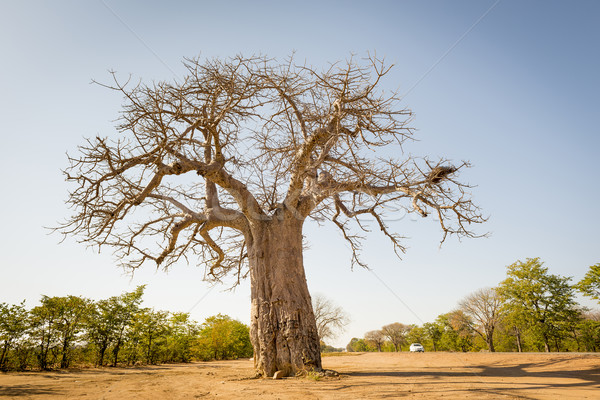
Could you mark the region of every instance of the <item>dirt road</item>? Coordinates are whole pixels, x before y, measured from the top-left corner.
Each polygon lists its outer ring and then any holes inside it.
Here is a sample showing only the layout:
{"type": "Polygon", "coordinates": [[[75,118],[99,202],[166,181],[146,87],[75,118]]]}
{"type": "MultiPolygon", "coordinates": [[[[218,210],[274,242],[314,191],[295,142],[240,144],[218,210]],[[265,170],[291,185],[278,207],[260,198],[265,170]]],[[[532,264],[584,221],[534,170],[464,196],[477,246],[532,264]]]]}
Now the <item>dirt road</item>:
{"type": "Polygon", "coordinates": [[[0,399],[164,399],[346,399],[416,398],[420,399],[459,398],[500,399],[600,399],[600,354],[553,353],[549,354],[485,353],[366,353],[323,358],[324,368],[336,370],[342,375],[338,378],[324,378],[317,380],[306,378],[287,378],[282,380],[262,379],[248,379],[252,374],[252,361],[244,360],[156,366],[129,369],[121,368],[88,369],[55,372],[9,373],[0,374],[0,399]]]}

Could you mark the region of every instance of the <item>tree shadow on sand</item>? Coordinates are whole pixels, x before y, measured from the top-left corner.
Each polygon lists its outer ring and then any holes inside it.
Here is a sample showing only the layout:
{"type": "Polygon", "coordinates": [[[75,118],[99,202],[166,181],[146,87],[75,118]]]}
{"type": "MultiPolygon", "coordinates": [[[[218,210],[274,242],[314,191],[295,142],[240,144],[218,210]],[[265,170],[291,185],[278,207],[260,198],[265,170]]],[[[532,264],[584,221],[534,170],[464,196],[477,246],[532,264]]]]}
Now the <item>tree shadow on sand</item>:
{"type": "Polygon", "coordinates": [[[0,386],[0,397],[7,397],[12,398],[24,396],[40,395],[41,396],[59,396],[62,391],[49,388],[39,385],[9,385],[7,386],[0,386]]]}
{"type": "MultiPolygon", "coordinates": [[[[351,377],[377,377],[402,378],[397,381],[391,380],[385,385],[402,385],[413,384],[417,387],[412,390],[412,394],[420,392],[430,392],[435,389],[436,381],[445,385],[444,392],[461,391],[479,392],[488,394],[507,395],[507,387],[510,383],[510,378],[531,378],[531,381],[518,381],[513,389],[521,393],[535,391],[571,388],[590,389],[600,389],[600,368],[593,368],[573,370],[535,371],[535,367],[548,366],[554,362],[547,362],[543,363],[524,363],[507,366],[479,365],[444,367],[432,367],[427,370],[420,369],[416,371],[361,371],[345,372],[344,375],[351,377]],[[473,378],[467,382],[463,379],[453,383],[452,378],[473,378]],[[447,389],[454,384],[458,385],[455,389],[447,389]],[[465,382],[469,385],[469,389],[465,389],[465,382]],[[493,380],[501,377],[503,381],[493,380]],[[423,378],[422,383],[418,378],[423,378]],[[448,370],[452,368],[457,370],[448,370]]],[[[390,397],[381,392],[381,397],[390,397]]],[[[364,385],[358,382],[357,385],[364,385]]]]}

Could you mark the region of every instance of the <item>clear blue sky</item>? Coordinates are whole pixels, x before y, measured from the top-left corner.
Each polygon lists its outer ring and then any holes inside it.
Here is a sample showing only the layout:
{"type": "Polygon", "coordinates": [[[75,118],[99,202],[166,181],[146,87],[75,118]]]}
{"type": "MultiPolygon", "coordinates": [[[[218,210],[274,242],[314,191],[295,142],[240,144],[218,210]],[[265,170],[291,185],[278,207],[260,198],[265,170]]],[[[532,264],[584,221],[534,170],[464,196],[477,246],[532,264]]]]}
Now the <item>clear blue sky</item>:
{"type": "Polygon", "coordinates": [[[410,248],[400,262],[388,243],[375,233],[367,243],[364,257],[376,273],[349,268],[349,250],[334,228],[306,226],[312,248],[304,255],[310,291],[324,294],[347,310],[354,322],[333,344],[343,347],[350,338],[392,322],[419,323],[433,320],[438,314],[451,311],[462,297],[481,287],[494,286],[505,277],[505,266],[525,257],[542,257],[551,272],[580,279],[590,265],[600,262],[598,151],[600,147],[598,118],[600,85],[600,3],[596,1],[364,1],[224,1],[220,2],[74,1],[4,1],[0,3],[0,126],[3,154],[0,163],[2,224],[0,230],[0,301],[15,303],[25,299],[33,307],[42,295],[81,295],[100,300],[147,283],[146,305],[173,311],[189,311],[197,321],[221,311],[247,323],[250,312],[249,283],[230,293],[202,282],[203,270],[182,263],[166,274],[147,267],[131,278],[118,269],[109,251],[98,254],[70,240],[62,244],[42,227],[53,225],[69,213],[64,204],[68,188],[59,170],[67,166],[65,151],[73,151],[85,136],[113,135],[112,121],[119,115],[120,97],[89,82],[108,79],[108,69],[147,80],[168,80],[183,72],[181,58],[200,55],[206,57],[262,53],[282,59],[296,50],[296,57],[316,66],[374,51],[396,65],[384,85],[406,94],[405,105],[414,111],[419,142],[407,144],[406,152],[472,162],[474,167],[463,176],[474,185],[473,198],[491,218],[481,230],[493,233],[489,239],[457,241],[452,239],[439,249],[441,234],[434,221],[406,218],[391,222],[398,232],[411,237],[404,242],[410,248]]]}

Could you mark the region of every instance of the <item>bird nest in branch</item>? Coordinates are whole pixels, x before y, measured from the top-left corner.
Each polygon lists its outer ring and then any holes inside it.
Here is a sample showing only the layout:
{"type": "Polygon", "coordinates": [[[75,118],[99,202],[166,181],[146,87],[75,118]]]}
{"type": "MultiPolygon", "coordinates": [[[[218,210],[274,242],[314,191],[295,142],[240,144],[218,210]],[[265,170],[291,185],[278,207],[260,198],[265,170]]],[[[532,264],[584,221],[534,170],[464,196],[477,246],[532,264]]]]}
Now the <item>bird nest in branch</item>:
{"type": "Polygon", "coordinates": [[[458,169],[452,166],[438,166],[434,168],[433,168],[428,175],[427,178],[431,183],[439,183],[449,175],[453,173],[458,169]]]}

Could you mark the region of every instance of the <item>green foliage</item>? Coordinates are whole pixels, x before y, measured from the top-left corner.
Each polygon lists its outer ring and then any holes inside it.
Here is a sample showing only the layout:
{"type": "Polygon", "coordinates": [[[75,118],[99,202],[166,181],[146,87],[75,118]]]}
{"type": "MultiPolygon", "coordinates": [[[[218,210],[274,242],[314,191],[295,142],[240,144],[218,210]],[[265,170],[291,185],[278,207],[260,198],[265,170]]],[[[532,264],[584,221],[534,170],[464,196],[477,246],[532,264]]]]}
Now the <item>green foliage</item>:
{"type": "Polygon", "coordinates": [[[240,322],[219,313],[218,315],[207,318],[205,322],[201,327],[198,335],[192,347],[192,354],[198,359],[207,361],[212,360],[233,359],[253,356],[253,351],[249,334],[249,328],[240,322]]]}
{"type": "Polygon", "coordinates": [[[428,322],[423,325],[423,329],[427,340],[421,341],[423,342],[419,342],[423,344],[430,342],[432,347],[432,351],[438,351],[439,343],[442,337],[444,329],[443,325],[438,322],[428,322]]]}
{"type": "MultiPolygon", "coordinates": [[[[388,339],[390,344],[392,345],[392,349],[390,351],[401,351],[401,346],[407,343],[407,333],[412,330],[412,326],[408,326],[397,322],[391,324],[383,326],[381,330],[384,336],[388,339]]],[[[388,351],[387,346],[384,346],[384,351],[388,351]]]]}
{"type": "Polygon", "coordinates": [[[84,319],[89,309],[90,301],[77,296],[55,297],[42,296],[41,305],[31,309],[31,328],[29,332],[30,337],[39,344],[36,355],[40,369],[46,369],[53,368],[60,360],[60,367],[65,368],[69,367],[73,345],[77,342],[84,325],[84,319]]]}
{"type": "Polygon", "coordinates": [[[414,324],[409,326],[409,329],[407,333],[406,338],[405,344],[406,344],[408,350],[409,345],[413,343],[419,343],[423,344],[427,342],[428,337],[427,332],[424,327],[420,327],[414,324]]]}
{"type": "Polygon", "coordinates": [[[365,340],[369,345],[370,347],[375,348],[378,352],[382,352],[382,347],[385,341],[385,337],[382,331],[380,330],[374,330],[365,333],[365,340]]]}
{"type": "Polygon", "coordinates": [[[145,287],[140,286],[134,291],[94,302],[77,296],[55,297],[43,296],[38,306],[29,311],[25,309],[24,303],[11,306],[0,302],[0,370],[13,370],[67,368],[73,365],[92,365],[103,366],[109,355],[114,366],[121,365],[153,364],[171,362],[188,362],[194,359],[225,359],[252,356],[253,352],[247,326],[224,315],[209,317],[201,327],[186,313],[172,313],[140,307],[145,287]]]}
{"type": "Polygon", "coordinates": [[[464,352],[476,350],[474,343],[474,333],[466,319],[466,316],[459,310],[440,315],[436,320],[436,324],[441,327],[441,337],[439,341],[439,350],[450,351],[459,351],[464,352]]]}
{"type": "Polygon", "coordinates": [[[108,349],[112,349],[112,365],[117,366],[119,359],[119,354],[124,342],[126,335],[133,325],[135,316],[139,311],[139,307],[144,293],[145,285],[137,286],[136,291],[130,292],[126,292],[119,296],[114,296],[107,299],[96,302],[92,307],[88,316],[88,324],[87,328],[88,338],[95,346],[96,352],[96,365],[103,366],[106,353],[108,349]]]}
{"type": "Polygon", "coordinates": [[[195,322],[190,319],[189,314],[185,313],[173,313],[169,319],[168,324],[168,328],[170,340],[167,343],[166,349],[167,353],[166,358],[171,361],[178,362],[190,362],[192,358],[191,344],[199,332],[199,328],[195,322]]]}
{"type": "Polygon", "coordinates": [[[348,345],[346,346],[346,350],[349,352],[366,352],[377,351],[377,348],[371,345],[366,341],[363,339],[356,338],[352,338],[348,345]]]}
{"type": "Polygon", "coordinates": [[[134,323],[128,335],[138,344],[136,349],[139,353],[138,354],[146,364],[156,364],[164,360],[163,353],[165,350],[166,339],[168,335],[167,317],[168,313],[164,311],[155,311],[147,308],[139,311],[134,317],[134,323]]]}
{"type": "Polygon", "coordinates": [[[581,281],[576,284],[575,287],[579,291],[586,296],[590,297],[600,302],[600,263],[598,263],[589,267],[589,270],[581,281]]]}
{"type": "Polygon", "coordinates": [[[327,353],[340,352],[344,351],[344,348],[336,348],[332,346],[328,345],[323,341],[321,339],[320,344],[321,353],[327,353]]]}
{"type": "MultiPolygon", "coordinates": [[[[39,305],[28,311],[23,303],[16,305],[0,304],[0,371],[17,370],[67,368],[73,365],[131,365],[251,357],[253,353],[248,326],[221,314],[207,318],[200,326],[186,313],[171,313],[141,307],[145,286],[140,286],[134,291],[93,302],[77,296],[54,297],[42,296],[39,305]]],[[[592,266],[584,279],[573,286],[569,285],[570,278],[550,274],[538,258],[517,262],[507,267],[507,278],[494,290],[501,295],[502,308],[493,332],[494,347],[499,351],[600,351],[600,311],[589,311],[578,306],[574,299],[574,288],[598,299],[598,279],[600,264],[592,266]]],[[[479,351],[487,348],[486,337],[476,330],[479,325],[473,313],[465,312],[464,308],[440,315],[434,322],[425,323],[421,326],[395,323],[384,326],[381,330],[367,332],[364,338],[353,338],[346,347],[347,352],[397,351],[411,343],[422,343],[428,351],[479,351]]],[[[321,349],[323,353],[343,351],[321,342],[321,349]]]]}
{"type": "Polygon", "coordinates": [[[582,319],[578,323],[576,329],[576,335],[574,339],[577,345],[577,351],[597,352],[600,351],[600,311],[584,314],[582,319]]]}
{"type": "Polygon", "coordinates": [[[538,258],[528,259],[524,262],[519,261],[509,266],[506,279],[502,281],[498,289],[505,302],[505,311],[515,323],[516,327],[520,326],[526,329],[531,335],[530,344],[540,350],[542,343],[544,351],[549,351],[552,343],[558,352],[566,334],[571,331],[578,318],[579,313],[574,297],[574,290],[569,284],[570,278],[549,274],[546,268],[538,258]]]}
{"type": "Polygon", "coordinates": [[[29,314],[24,305],[24,301],[19,305],[9,305],[5,303],[0,303],[0,342],[2,347],[0,351],[0,370],[4,371],[10,369],[9,361],[9,351],[14,347],[22,344],[24,334],[28,328],[28,320],[29,314]]]}

